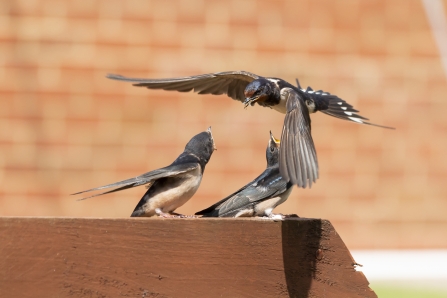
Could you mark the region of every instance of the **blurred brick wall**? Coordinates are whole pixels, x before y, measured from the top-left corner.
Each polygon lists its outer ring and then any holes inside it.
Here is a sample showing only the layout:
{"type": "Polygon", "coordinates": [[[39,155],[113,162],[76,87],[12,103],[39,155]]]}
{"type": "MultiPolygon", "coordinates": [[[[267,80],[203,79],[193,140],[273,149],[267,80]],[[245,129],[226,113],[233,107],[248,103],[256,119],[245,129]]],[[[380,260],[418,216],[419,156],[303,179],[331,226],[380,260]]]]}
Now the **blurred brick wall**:
{"type": "Polygon", "coordinates": [[[246,70],[262,75],[281,77],[293,83],[298,77],[302,85],[325,90],[338,95],[352,104],[375,123],[397,127],[395,131],[348,123],[322,114],[312,115],[313,134],[320,162],[320,180],[309,190],[295,188],[288,201],[276,211],[308,217],[319,217],[331,220],[350,248],[401,248],[446,247],[447,209],[447,116],[447,80],[421,1],[210,1],[190,0],[168,1],[95,1],[17,0],[0,2],[0,216],[67,216],[128,217],[146,189],[142,187],[80,202],[67,194],[131,177],[167,165],[174,160],[191,137],[211,125],[218,149],[207,166],[201,187],[195,197],[177,211],[190,214],[210,205],[256,177],[265,168],[265,150],[270,129],[279,138],[284,116],[257,106],[244,109],[240,103],[223,96],[200,96],[196,94],[153,91],[106,79],[107,72],[140,77],[169,77],[232,70],[246,70]]]}

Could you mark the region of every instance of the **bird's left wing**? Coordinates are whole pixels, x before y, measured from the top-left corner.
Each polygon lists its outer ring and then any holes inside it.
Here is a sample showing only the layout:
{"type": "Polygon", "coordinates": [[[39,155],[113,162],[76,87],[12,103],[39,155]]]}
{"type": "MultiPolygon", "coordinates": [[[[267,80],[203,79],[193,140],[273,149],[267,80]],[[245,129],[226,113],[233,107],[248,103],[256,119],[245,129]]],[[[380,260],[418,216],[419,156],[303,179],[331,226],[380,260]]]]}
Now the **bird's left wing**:
{"type": "Polygon", "coordinates": [[[131,78],[113,74],[107,75],[107,78],[121,81],[131,82],[134,86],[145,87],[151,89],[161,89],[171,91],[188,92],[192,90],[200,94],[209,94],[218,95],[225,94],[234,99],[243,102],[245,101],[244,91],[246,86],[251,82],[260,77],[258,75],[244,71],[229,71],[227,72],[212,73],[192,76],[161,79],[151,79],[131,78]]]}
{"type": "Polygon", "coordinates": [[[205,215],[217,211],[220,216],[242,209],[252,204],[284,193],[287,189],[287,183],[279,174],[278,167],[268,169],[256,179],[237,191],[209,207],[196,213],[196,215],[205,215]]]}
{"type": "Polygon", "coordinates": [[[75,195],[102,189],[109,188],[115,188],[115,189],[80,199],[78,200],[82,200],[93,197],[118,191],[139,186],[150,183],[157,179],[165,177],[171,177],[180,174],[188,172],[196,169],[200,165],[197,163],[185,163],[183,164],[171,165],[166,167],[149,172],[139,176],[121,181],[106,185],[74,193],[71,195],[75,195]]]}

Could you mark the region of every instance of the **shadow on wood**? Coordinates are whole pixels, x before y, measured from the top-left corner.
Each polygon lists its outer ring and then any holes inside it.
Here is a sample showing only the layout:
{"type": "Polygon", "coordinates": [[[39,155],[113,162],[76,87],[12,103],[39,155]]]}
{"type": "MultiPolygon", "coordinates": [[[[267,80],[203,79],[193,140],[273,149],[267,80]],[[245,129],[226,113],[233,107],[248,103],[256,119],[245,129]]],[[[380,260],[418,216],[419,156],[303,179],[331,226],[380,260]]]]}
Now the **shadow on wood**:
{"type": "Polygon", "coordinates": [[[61,297],[65,296],[90,297],[273,297],[376,297],[363,274],[355,270],[355,263],[346,247],[329,222],[325,220],[297,218],[278,222],[255,219],[155,219],[139,218],[117,219],[67,218],[0,218],[0,297],[61,297]]]}
{"type": "Polygon", "coordinates": [[[282,246],[284,270],[288,293],[290,297],[309,297],[312,281],[316,276],[316,272],[317,252],[320,247],[321,238],[322,236],[321,221],[317,220],[311,225],[301,225],[294,221],[284,221],[282,225],[282,246]]]}

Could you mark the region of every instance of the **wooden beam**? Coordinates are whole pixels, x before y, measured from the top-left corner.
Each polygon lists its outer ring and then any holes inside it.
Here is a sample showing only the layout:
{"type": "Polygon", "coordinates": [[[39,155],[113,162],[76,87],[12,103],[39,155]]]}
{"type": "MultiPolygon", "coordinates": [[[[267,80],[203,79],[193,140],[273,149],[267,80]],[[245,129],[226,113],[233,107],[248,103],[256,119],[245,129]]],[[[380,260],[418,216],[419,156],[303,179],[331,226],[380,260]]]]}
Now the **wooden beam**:
{"type": "Polygon", "coordinates": [[[156,219],[138,218],[114,219],[80,218],[26,218],[4,217],[0,219],[0,297],[162,297],[378,297],[368,286],[368,282],[362,273],[355,270],[355,261],[328,220],[298,218],[275,222],[270,220],[252,219],[156,219]]]}

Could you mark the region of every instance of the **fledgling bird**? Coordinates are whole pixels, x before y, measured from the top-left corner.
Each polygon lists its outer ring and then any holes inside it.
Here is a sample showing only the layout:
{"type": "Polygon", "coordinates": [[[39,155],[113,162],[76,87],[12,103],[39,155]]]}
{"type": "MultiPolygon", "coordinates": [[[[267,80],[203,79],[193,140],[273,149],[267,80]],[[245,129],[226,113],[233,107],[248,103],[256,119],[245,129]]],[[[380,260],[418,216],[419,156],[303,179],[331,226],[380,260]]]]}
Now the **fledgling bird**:
{"type": "Polygon", "coordinates": [[[290,181],[299,187],[311,187],[318,177],[318,163],[313,142],[310,133],[310,119],[309,114],[319,111],[335,117],[357,123],[389,128],[367,122],[368,119],[357,114],[357,110],[340,98],[327,92],[321,91],[315,91],[311,88],[303,89],[298,83],[297,87],[279,78],[264,77],[245,71],[229,71],[184,77],[161,79],[148,79],[130,78],[119,75],[110,74],[106,77],[111,79],[130,82],[135,86],[156,89],[171,90],[185,92],[193,90],[201,94],[211,94],[218,95],[225,94],[234,99],[243,102],[245,107],[256,103],[264,107],[268,107],[282,113],[286,114],[281,138],[282,144],[279,157],[281,174],[286,181],[290,181]],[[285,94],[284,89],[290,89],[285,94]],[[307,137],[301,139],[302,135],[307,137]]]}
{"type": "Polygon", "coordinates": [[[293,188],[293,184],[282,178],[279,169],[279,153],[280,143],[273,136],[270,132],[270,137],[266,152],[267,166],[266,170],[258,177],[240,189],[213,205],[194,214],[206,217],[244,217],[265,216],[275,219],[282,219],[284,216],[280,214],[272,214],[273,209],[287,200],[293,188]]]}
{"type": "Polygon", "coordinates": [[[141,199],[130,217],[148,217],[156,215],[163,217],[170,217],[181,216],[181,215],[172,213],[178,208],[187,202],[195,193],[200,185],[206,164],[208,163],[214,150],[216,149],[210,126],[207,131],[202,132],[194,136],[186,145],[184,150],[172,164],[166,167],[155,170],[136,177],[99,187],[72,194],[75,195],[96,190],[115,187],[115,189],[81,199],[81,200],[146,184],[148,189],[141,199]]]}

